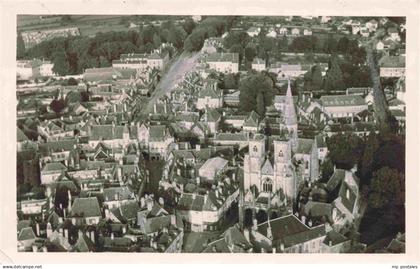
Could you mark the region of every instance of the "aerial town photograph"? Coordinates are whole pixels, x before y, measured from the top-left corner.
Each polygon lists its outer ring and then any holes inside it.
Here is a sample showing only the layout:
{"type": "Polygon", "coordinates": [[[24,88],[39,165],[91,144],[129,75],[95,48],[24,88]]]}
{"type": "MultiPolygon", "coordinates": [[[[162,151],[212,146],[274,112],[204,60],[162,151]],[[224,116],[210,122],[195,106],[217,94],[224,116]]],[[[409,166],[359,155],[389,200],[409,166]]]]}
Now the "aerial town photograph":
{"type": "Polygon", "coordinates": [[[406,216],[405,199],[405,161],[406,106],[405,93],[406,17],[290,16],[88,15],[17,15],[16,103],[17,107],[16,198],[17,251],[23,252],[271,253],[405,253],[406,216]]]}

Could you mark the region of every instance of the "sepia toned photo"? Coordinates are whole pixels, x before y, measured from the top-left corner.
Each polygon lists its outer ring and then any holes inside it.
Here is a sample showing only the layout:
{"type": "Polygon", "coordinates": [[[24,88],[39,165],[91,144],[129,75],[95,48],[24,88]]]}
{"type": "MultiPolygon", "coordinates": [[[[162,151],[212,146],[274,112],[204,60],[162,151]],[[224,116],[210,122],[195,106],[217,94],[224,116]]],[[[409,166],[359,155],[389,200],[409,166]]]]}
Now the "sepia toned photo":
{"type": "Polygon", "coordinates": [[[389,253],[406,253],[406,16],[278,16],[148,15],[18,14],[16,18],[16,136],[16,160],[16,224],[17,252],[234,253],[389,253]]]}

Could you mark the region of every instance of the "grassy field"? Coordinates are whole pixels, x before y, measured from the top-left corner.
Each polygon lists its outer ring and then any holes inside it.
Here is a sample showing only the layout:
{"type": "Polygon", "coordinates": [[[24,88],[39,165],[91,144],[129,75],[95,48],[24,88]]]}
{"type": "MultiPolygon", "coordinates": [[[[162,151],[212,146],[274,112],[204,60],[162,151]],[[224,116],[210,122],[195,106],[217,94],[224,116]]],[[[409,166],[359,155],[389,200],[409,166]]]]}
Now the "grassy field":
{"type": "MultiPolygon", "coordinates": [[[[71,21],[65,24],[62,23],[62,15],[47,16],[31,15],[17,15],[17,31],[30,31],[52,29],[71,27],[78,27],[81,35],[88,36],[94,36],[97,32],[120,31],[128,31],[129,29],[130,21],[136,24],[145,23],[157,23],[161,21],[169,20],[168,16],[148,16],[126,15],[70,15],[71,21]]],[[[181,19],[182,17],[178,16],[174,16],[173,19],[181,19]]]]}

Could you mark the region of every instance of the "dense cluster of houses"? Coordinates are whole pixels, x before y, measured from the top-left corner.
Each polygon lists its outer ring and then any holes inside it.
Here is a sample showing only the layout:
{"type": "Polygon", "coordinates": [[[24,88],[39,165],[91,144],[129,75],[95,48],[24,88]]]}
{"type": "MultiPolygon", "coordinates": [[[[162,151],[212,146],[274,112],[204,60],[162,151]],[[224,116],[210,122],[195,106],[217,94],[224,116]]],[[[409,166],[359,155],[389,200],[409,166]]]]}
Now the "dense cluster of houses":
{"type": "MultiPolygon", "coordinates": [[[[111,67],[86,69],[78,86],[60,86],[58,96],[38,95],[29,98],[19,97],[17,140],[18,178],[17,235],[19,251],[48,252],[60,251],[77,252],[106,251],[175,253],[186,251],[210,253],[218,252],[311,253],[349,252],[354,245],[349,233],[361,216],[359,181],[354,170],[335,169],[327,183],[319,183],[321,167],[328,153],[327,140],[333,134],[351,131],[363,137],[376,130],[373,93],[371,88],[348,88],[345,94],[314,97],[310,93],[292,97],[291,81],[309,71],[311,66],[278,64],[270,66],[278,72],[277,83],[286,83],[286,94],[274,96],[273,104],[267,108],[264,116],[255,111],[245,112],[239,110],[239,89],[220,89],[218,81],[209,75],[213,72],[234,74],[239,72],[239,53],[224,52],[219,39],[211,38],[205,42],[200,61],[194,70],[185,75],[176,86],[152,103],[153,110],[147,115],[138,115],[141,96],[150,95],[169,59],[168,55],[157,52],[150,54],[123,54],[111,67]],[[39,117],[37,108],[78,91],[90,93],[89,100],[72,100],[58,117],[39,117]],[[318,132],[309,134],[302,132],[301,126],[312,126],[318,132]]],[[[261,71],[269,69],[262,59],[254,58],[252,69],[261,71]]],[[[405,84],[402,78],[395,100],[404,101],[405,84]]],[[[397,237],[392,247],[399,247],[404,238],[397,237]]],[[[253,35],[261,29],[249,29],[248,34],[253,35]]],[[[399,102],[395,101],[395,111],[402,109],[399,102]]]]}

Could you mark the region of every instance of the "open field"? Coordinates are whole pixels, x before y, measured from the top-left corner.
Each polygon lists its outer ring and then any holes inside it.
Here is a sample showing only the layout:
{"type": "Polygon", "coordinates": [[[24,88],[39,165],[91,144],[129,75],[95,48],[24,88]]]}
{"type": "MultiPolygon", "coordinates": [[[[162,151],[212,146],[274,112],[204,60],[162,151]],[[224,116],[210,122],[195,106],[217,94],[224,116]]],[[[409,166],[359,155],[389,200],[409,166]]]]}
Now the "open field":
{"type": "MultiPolygon", "coordinates": [[[[120,31],[126,31],[130,30],[129,25],[132,22],[138,25],[142,23],[151,23],[157,25],[162,21],[169,19],[168,17],[157,16],[119,15],[70,15],[71,21],[63,24],[62,21],[62,15],[50,16],[45,17],[38,15],[19,15],[17,18],[17,25],[18,31],[31,31],[52,29],[70,27],[78,27],[82,36],[94,36],[97,32],[120,31]]],[[[181,19],[178,15],[173,17],[174,20],[181,19]]]]}

